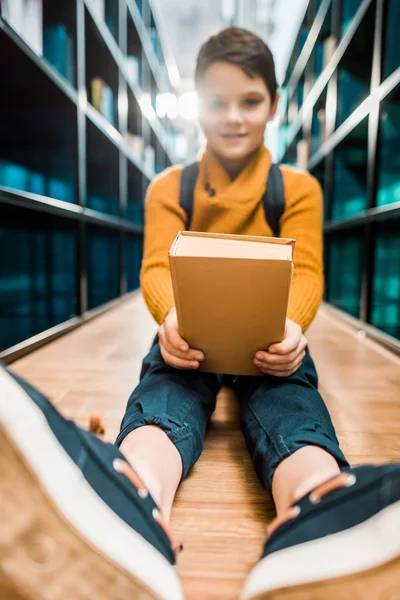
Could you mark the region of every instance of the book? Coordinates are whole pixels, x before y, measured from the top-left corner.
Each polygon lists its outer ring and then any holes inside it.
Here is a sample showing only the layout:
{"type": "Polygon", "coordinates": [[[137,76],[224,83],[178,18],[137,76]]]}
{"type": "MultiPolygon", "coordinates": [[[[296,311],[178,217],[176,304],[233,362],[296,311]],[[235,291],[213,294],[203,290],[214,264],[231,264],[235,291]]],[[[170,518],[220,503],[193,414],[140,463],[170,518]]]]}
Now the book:
{"type": "Polygon", "coordinates": [[[101,113],[102,90],[104,85],[104,81],[101,78],[97,77],[91,80],[91,102],[94,107],[101,113]]]}
{"type": "Polygon", "coordinates": [[[66,26],[62,24],[54,24],[45,28],[43,42],[43,53],[46,59],[50,61],[57,71],[73,83],[74,76],[73,69],[73,45],[72,40],[69,35],[66,26]]]}
{"type": "Polygon", "coordinates": [[[112,89],[100,77],[96,77],[91,80],[91,104],[114,126],[115,105],[114,107],[114,97],[112,89]]]}
{"type": "Polygon", "coordinates": [[[41,56],[43,51],[43,11],[42,0],[0,0],[1,15],[18,34],[31,48],[35,53],[41,56]]]}
{"type": "Polygon", "coordinates": [[[106,119],[113,125],[115,125],[115,121],[114,117],[115,113],[114,98],[113,92],[110,86],[103,82],[101,102],[101,112],[106,119]]]}
{"type": "Polygon", "coordinates": [[[327,66],[331,59],[335,51],[337,42],[336,40],[336,36],[332,35],[329,36],[323,40],[323,69],[327,66]]]}
{"type": "Polygon", "coordinates": [[[138,160],[141,161],[143,157],[144,140],[143,140],[142,136],[136,135],[128,131],[125,134],[125,140],[129,148],[133,153],[138,160]]]}
{"type": "Polygon", "coordinates": [[[261,371],[253,363],[257,350],[267,350],[270,345],[283,340],[293,266],[292,262],[295,243],[293,239],[180,231],[170,248],[169,261],[180,336],[194,349],[201,350],[206,358],[200,364],[199,371],[224,374],[262,376],[261,371]]]}
{"type": "Polygon", "coordinates": [[[143,160],[145,169],[151,172],[154,172],[155,168],[155,162],[156,158],[155,149],[151,146],[146,146],[144,149],[143,160]]]}
{"type": "Polygon", "coordinates": [[[135,84],[139,83],[140,69],[140,62],[138,57],[132,55],[125,58],[125,69],[128,80],[132,83],[135,84]]]}

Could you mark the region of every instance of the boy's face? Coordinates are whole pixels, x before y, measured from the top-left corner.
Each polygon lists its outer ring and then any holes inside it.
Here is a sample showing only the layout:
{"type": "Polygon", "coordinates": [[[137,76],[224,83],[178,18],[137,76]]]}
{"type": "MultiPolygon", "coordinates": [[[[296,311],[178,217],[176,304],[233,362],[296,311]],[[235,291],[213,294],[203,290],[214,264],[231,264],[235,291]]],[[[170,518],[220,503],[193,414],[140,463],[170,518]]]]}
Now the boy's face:
{"type": "Polygon", "coordinates": [[[245,158],[259,148],[264,142],[265,124],[275,116],[278,96],[272,106],[269,91],[261,77],[257,76],[251,78],[238,66],[225,62],[217,62],[209,66],[204,74],[198,91],[200,104],[199,119],[210,148],[225,160],[237,161],[245,158]]]}

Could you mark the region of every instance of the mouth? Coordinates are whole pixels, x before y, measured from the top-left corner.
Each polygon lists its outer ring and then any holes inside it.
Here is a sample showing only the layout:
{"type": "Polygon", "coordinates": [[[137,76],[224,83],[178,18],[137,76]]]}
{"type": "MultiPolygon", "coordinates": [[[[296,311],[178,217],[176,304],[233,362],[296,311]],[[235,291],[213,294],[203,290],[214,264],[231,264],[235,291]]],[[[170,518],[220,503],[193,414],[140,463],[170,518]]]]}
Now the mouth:
{"type": "Polygon", "coordinates": [[[238,140],[247,137],[247,134],[220,134],[220,135],[223,139],[234,140],[238,140]]]}

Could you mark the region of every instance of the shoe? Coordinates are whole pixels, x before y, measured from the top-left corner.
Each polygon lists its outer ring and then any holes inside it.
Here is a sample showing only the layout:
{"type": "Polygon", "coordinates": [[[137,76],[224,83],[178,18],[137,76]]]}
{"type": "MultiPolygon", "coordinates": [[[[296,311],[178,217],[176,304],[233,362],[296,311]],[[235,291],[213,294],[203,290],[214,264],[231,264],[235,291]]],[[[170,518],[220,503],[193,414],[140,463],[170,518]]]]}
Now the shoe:
{"type": "Polygon", "coordinates": [[[0,367],[0,599],[6,600],[181,600],[183,596],[175,565],[175,553],[168,530],[155,503],[137,475],[117,448],[64,418],[49,401],[27,383],[0,367]]]}
{"type": "Polygon", "coordinates": [[[289,508],[287,514],[275,519],[267,530],[267,539],[261,560],[252,571],[241,594],[241,600],[400,600],[400,462],[379,466],[367,465],[345,469],[339,474],[304,496],[289,508]]]}

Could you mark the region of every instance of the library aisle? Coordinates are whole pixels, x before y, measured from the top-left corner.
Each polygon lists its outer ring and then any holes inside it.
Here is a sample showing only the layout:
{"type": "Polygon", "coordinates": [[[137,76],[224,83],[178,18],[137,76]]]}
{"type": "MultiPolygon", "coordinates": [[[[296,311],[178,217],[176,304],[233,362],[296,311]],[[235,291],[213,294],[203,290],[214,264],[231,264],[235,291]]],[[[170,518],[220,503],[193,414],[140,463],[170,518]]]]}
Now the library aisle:
{"type": "MultiPolygon", "coordinates": [[[[202,456],[179,490],[172,514],[171,527],[176,539],[185,546],[178,558],[178,566],[187,600],[230,600],[237,598],[246,576],[262,550],[265,528],[274,516],[272,504],[254,474],[239,427],[237,406],[230,390],[222,389],[207,435],[202,456]]],[[[103,415],[109,440],[115,439],[128,396],[138,381],[141,363],[155,333],[155,326],[138,292],[107,313],[12,364],[11,369],[38,386],[64,414],[86,426],[91,411],[100,411],[103,415]]],[[[400,406],[397,398],[400,385],[400,359],[371,340],[357,335],[355,330],[338,319],[329,307],[323,305],[308,333],[310,348],[320,376],[320,388],[330,411],[343,450],[352,464],[400,459],[400,406]]]]}

